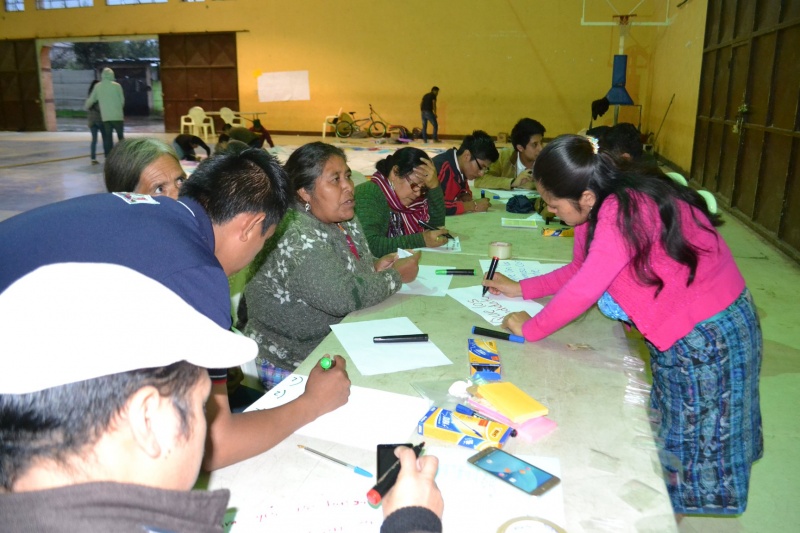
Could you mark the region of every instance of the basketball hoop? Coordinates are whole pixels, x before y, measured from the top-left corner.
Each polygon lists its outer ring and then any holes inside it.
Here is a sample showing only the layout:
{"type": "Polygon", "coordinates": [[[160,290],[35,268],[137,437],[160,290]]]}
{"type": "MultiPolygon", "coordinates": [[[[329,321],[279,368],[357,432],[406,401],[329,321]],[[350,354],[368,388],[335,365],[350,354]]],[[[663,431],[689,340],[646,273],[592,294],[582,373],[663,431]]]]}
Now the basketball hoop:
{"type": "Polygon", "coordinates": [[[613,15],[612,18],[617,22],[619,26],[620,36],[624,38],[628,36],[630,31],[630,24],[632,18],[637,16],[634,12],[626,15],[613,15]]]}

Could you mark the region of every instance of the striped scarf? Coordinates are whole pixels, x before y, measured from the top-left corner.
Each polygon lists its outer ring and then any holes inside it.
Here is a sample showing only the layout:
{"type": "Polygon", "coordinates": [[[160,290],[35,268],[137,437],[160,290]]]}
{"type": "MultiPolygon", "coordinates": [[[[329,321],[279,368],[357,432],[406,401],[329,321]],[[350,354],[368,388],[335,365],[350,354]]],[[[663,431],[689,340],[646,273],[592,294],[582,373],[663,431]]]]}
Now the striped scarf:
{"type": "Polygon", "coordinates": [[[387,200],[390,210],[390,222],[387,237],[392,237],[415,234],[424,232],[418,221],[423,221],[428,222],[430,218],[428,211],[428,205],[426,197],[419,197],[413,203],[408,206],[403,205],[397,195],[387,177],[385,177],[377,170],[372,176],[372,181],[379,186],[387,200]]]}

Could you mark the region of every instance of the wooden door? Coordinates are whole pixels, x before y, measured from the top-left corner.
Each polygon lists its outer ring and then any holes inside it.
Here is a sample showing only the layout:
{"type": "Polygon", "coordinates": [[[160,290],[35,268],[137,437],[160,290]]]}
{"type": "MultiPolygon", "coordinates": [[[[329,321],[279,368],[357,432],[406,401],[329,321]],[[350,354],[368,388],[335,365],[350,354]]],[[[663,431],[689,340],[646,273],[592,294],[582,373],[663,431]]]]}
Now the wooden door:
{"type": "Polygon", "coordinates": [[[796,58],[800,45],[800,0],[709,0],[708,12],[691,177],[696,184],[715,193],[721,203],[784,251],[800,261],[800,90],[800,61],[796,58]]]}
{"type": "MultiPolygon", "coordinates": [[[[228,107],[235,110],[239,110],[236,41],[236,33],[213,33],[209,34],[172,34],[159,36],[159,44],[161,59],[160,69],[163,95],[165,130],[169,132],[179,132],[180,116],[185,115],[192,106],[200,106],[206,111],[218,111],[222,107],[228,107]]],[[[222,125],[221,120],[215,117],[218,132],[222,125]]]]}
{"type": "Polygon", "coordinates": [[[19,131],[45,131],[44,108],[42,102],[42,97],[37,53],[35,40],[17,40],[15,41],[0,41],[0,130],[19,131]]]}

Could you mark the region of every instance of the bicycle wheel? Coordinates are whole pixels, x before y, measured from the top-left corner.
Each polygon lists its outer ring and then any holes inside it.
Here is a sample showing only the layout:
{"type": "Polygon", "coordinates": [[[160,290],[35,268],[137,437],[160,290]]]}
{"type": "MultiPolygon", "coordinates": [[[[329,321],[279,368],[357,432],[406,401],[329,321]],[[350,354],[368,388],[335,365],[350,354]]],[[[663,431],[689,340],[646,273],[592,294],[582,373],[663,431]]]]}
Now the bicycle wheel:
{"type": "Polygon", "coordinates": [[[385,123],[381,122],[372,122],[369,127],[369,133],[371,137],[376,138],[384,137],[387,131],[387,127],[385,123]]]}
{"type": "Polygon", "coordinates": [[[336,126],[336,134],[338,137],[342,137],[346,138],[351,136],[353,132],[353,126],[351,122],[340,121],[336,126]]]}

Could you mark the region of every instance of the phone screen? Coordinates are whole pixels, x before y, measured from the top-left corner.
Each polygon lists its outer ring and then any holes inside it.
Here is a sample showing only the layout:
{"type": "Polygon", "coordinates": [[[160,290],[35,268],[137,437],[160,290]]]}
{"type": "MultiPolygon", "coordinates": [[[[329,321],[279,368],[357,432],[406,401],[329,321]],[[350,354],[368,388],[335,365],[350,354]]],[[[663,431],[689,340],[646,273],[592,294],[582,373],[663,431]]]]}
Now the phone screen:
{"type": "Polygon", "coordinates": [[[497,448],[489,448],[470,458],[469,462],[508,483],[530,494],[540,495],[559,483],[560,479],[508,453],[497,448]]]}

